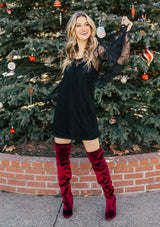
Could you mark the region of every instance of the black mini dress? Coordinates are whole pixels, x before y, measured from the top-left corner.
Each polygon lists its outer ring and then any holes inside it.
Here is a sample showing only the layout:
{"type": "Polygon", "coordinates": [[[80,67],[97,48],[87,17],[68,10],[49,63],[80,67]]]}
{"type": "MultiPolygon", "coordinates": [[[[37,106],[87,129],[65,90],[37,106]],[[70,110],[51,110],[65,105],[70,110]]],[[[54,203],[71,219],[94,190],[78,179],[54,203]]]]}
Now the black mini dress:
{"type": "Polygon", "coordinates": [[[71,65],[65,70],[63,78],[60,85],[59,94],[57,101],[55,110],[53,128],[53,132],[55,137],[70,139],[81,140],[91,140],[99,137],[100,133],[97,122],[96,115],[94,99],[94,83],[97,79],[98,73],[91,64],[91,69],[88,71],[83,59],[75,59],[71,65]]]}
{"type": "Polygon", "coordinates": [[[95,53],[95,61],[91,65],[90,70],[87,69],[85,60],[83,58],[74,60],[71,65],[67,66],[64,72],[64,75],[59,85],[59,93],[56,105],[54,114],[53,131],[54,136],[59,138],[79,140],[91,140],[95,139],[100,136],[100,132],[98,128],[94,98],[95,84],[103,85],[104,86],[106,82],[108,83],[114,76],[122,70],[122,64],[118,64],[117,61],[123,51],[123,59],[125,62],[129,55],[129,40],[127,36],[128,33],[122,32],[123,37],[122,41],[122,45],[120,46],[121,50],[116,49],[116,52],[120,52],[117,57],[111,50],[113,50],[113,46],[108,47],[101,44],[99,44],[95,53]],[[114,63],[114,70],[110,70],[110,75],[108,71],[105,75],[98,79],[99,69],[101,64],[103,60],[114,63]]]}

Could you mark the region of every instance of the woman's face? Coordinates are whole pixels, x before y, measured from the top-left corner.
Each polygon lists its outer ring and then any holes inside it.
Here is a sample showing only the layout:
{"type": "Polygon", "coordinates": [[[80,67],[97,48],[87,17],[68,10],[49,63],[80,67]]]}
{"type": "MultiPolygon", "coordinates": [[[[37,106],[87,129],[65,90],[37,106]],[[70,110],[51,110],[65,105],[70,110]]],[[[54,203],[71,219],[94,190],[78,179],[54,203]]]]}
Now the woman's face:
{"type": "Polygon", "coordinates": [[[77,18],[76,21],[75,28],[75,32],[77,39],[77,40],[82,41],[88,40],[89,36],[90,38],[91,32],[91,28],[85,16],[81,16],[77,18]]]}

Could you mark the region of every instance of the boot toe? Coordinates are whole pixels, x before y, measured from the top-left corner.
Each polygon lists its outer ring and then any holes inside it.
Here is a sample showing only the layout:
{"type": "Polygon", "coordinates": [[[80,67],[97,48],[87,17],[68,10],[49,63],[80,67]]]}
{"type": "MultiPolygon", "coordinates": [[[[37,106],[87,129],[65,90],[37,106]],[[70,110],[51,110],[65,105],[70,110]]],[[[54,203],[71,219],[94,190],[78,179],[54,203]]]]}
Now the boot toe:
{"type": "Polygon", "coordinates": [[[111,220],[116,216],[116,212],[115,211],[112,211],[105,213],[105,219],[107,220],[111,220]]]}
{"type": "Polygon", "coordinates": [[[63,208],[63,217],[66,218],[70,218],[72,216],[73,212],[73,210],[72,209],[68,210],[64,210],[63,208]]]}

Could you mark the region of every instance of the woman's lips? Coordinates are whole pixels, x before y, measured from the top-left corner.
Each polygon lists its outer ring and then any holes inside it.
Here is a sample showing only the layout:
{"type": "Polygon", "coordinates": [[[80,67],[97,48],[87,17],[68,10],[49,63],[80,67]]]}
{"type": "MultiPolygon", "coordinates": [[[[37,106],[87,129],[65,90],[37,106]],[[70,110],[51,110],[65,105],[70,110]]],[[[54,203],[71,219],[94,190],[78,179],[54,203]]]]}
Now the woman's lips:
{"type": "Polygon", "coordinates": [[[82,35],[87,35],[87,32],[82,32],[84,33],[79,33],[82,35]]]}

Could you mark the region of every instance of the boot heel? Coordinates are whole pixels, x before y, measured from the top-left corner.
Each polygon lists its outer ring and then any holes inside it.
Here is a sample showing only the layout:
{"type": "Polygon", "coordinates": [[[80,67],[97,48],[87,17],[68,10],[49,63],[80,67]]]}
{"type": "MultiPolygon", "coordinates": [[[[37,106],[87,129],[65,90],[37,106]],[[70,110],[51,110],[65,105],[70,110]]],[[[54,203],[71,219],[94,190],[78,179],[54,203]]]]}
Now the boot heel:
{"type": "Polygon", "coordinates": [[[73,196],[74,195],[70,194],[70,197],[64,201],[63,202],[64,205],[63,210],[63,217],[66,218],[70,218],[72,216],[73,212],[73,196]]]}
{"type": "Polygon", "coordinates": [[[114,195],[114,202],[112,198],[112,200],[111,205],[109,199],[106,199],[106,205],[105,218],[106,220],[110,220],[114,218],[116,215],[116,198],[114,195]]]}

